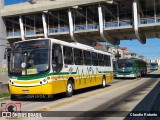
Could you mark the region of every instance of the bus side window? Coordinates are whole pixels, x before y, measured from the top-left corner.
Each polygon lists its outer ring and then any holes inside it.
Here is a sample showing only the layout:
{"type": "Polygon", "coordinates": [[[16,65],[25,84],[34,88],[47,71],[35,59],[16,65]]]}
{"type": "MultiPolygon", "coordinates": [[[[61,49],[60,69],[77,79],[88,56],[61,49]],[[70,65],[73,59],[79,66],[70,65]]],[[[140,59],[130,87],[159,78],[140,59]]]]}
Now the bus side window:
{"type": "Polygon", "coordinates": [[[64,63],[67,64],[71,65],[74,64],[73,59],[73,52],[71,47],[69,47],[63,46],[64,59],[64,63]]]}
{"type": "Polygon", "coordinates": [[[63,66],[62,55],[62,50],[60,45],[58,44],[53,44],[52,51],[52,63],[53,71],[57,73],[61,71],[63,66]]]}
{"type": "Polygon", "coordinates": [[[97,53],[92,52],[91,56],[92,54],[92,62],[93,66],[98,66],[98,58],[97,53]]]}
{"type": "Polygon", "coordinates": [[[74,57],[75,65],[83,65],[84,64],[83,59],[83,51],[79,49],[74,49],[74,57]]]}
{"type": "Polygon", "coordinates": [[[87,65],[92,65],[91,57],[91,53],[88,51],[83,51],[84,55],[84,64],[87,65]]]}
{"type": "Polygon", "coordinates": [[[99,53],[98,56],[99,66],[104,66],[104,55],[99,53]]]}
{"type": "Polygon", "coordinates": [[[110,60],[110,56],[108,56],[108,66],[110,66],[111,65],[110,60]]]}
{"type": "Polygon", "coordinates": [[[108,66],[108,61],[109,63],[108,59],[108,55],[104,55],[105,64],[104,62],[105,66],[108,66]]]}

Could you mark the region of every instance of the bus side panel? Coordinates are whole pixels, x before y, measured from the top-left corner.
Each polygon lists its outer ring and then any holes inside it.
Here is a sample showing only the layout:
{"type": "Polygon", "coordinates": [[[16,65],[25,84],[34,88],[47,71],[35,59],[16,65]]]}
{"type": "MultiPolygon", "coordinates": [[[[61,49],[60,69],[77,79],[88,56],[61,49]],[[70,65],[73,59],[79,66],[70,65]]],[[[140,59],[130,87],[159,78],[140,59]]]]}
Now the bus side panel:
{"type": "MultiPolygon", "coordinates": [[[[88,87],[99,85],[103,84],[102,83],[102,80],[103,74],[92,74],[88,75],[84,75],[83,78],[81,76],[77,77],[79,76],[76,76],[77,79],[75,81],[75,89],[79,89],[83,88],[88,87]]],[[[109,83],[113,80],[113,74],[111,73],[107,73],[106,76],[106,82],[109,83]]]]}
{"type": "Polygon", "coordinates": [[[67,81],[65,80],[56,80],[58,81],[53,81],[44,85],[37,86],[31,87],[21,87],[9,85],[9,89],[11,94],[54,94],[59,93],[67,91],[66,90],[67,81]],[[27,92],[22,92],[24,91],[29,91],[27,92]]]}
{"type": "Polygon", "coordinates": [[[114,75],[113,77],[113,73],[110,73],[106,74],[106,83],[108,83],[112,82],[114,75]]]}
{"type": "Polygon", "coordinates": [[[75,89],[78,89],[83,88],[84,84],[84,78],[81,78],[85,76],[80,75],[75,75],[74,78],[75,81],[74,82],[75,89]]]}
{"type": "Polygon", "coordinates": [[[95,86],[101,84],[102,82],[102,74],[89,74],[91,75],[85,74],[87,75],[80,76],[76,76],[77,79],[75,81],[75,89],[79,89],[87,87],[95,86]]]}
{"type": "Polygon", "coordinates": [[[62,92],[66,92],[67,81],[65,80],[58,80],[53,82],[52,81],[53,93],[53,94],[62,93],[62,92]]]}

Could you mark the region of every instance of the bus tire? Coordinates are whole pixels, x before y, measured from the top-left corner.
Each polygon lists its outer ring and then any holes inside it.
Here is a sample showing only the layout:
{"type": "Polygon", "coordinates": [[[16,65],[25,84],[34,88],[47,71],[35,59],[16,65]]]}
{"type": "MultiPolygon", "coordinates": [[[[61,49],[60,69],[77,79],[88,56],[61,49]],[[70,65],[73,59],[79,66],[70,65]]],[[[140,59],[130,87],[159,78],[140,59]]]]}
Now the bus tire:
{"type": "Polygon", "coordinates": [[[106,87],[106,78],[107,77],[103,76],[102,81],[102,88],[106,87]]]}
{"type": "Polygon", "coordinates": [[[66,97],[71,97],[73,94],[73,84],[71,80],[69,80],[67,84],[66,91],[66,97]]]}

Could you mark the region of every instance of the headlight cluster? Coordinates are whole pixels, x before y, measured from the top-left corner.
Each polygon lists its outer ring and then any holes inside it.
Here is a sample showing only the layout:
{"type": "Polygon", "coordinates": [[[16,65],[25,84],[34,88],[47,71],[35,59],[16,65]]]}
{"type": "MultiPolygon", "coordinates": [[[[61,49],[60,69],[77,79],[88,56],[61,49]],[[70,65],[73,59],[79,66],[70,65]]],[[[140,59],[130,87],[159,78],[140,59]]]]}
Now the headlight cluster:
{"type": "Polygon", "coordinates": [[[10,78],[9,83],[13,85],[14,84],[13,79],[12,81],[10,78]]]}
{"type": "Polygon", "coordinates": [[[40,80],[40,84],[44,84],[48,83],[47,78],[44,78],[40,80]]]}

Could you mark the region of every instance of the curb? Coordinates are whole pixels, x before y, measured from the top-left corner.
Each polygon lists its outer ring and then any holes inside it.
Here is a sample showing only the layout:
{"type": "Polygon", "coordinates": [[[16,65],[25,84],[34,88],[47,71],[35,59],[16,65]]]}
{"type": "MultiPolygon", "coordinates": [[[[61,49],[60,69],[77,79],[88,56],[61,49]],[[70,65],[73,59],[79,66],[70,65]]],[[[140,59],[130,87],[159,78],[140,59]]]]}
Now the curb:
{"type": "Polygon", "coordinates": [[[10,99],[10,97],[2,97],[1,99],[0,97],[0,101],[3,100],[10,99]]]}

